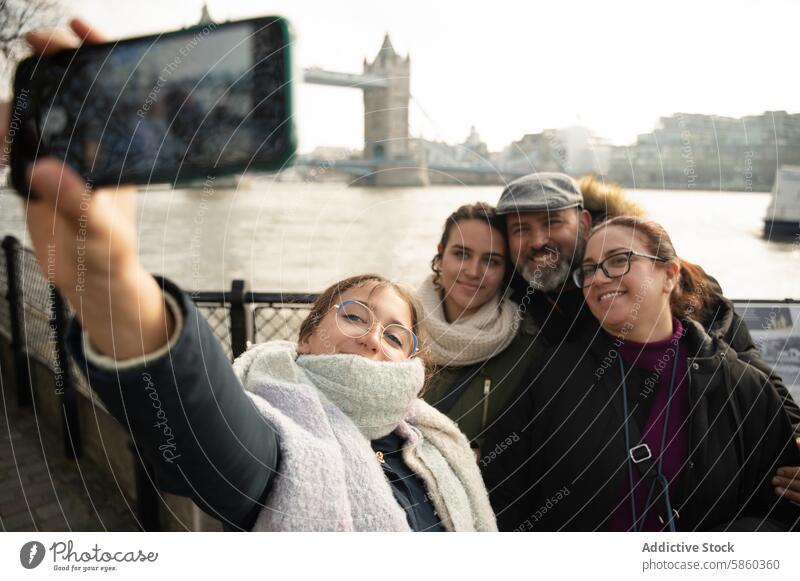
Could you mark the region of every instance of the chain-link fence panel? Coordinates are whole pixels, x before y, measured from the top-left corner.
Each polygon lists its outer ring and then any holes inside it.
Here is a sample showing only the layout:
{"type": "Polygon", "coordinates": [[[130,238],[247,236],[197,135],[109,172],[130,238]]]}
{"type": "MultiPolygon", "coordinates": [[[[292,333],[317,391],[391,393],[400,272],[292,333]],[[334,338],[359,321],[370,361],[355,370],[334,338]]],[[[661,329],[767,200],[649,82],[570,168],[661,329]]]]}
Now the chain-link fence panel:
{"type": "Polygon", "coordinates": [[[302,322],[311,310],[311,303],[286,304],[274,303],[268,305],[256,306],[253,310],[253,326],[254,342],[259,343],[274,340],[297,340],[300,326],[302,322]]]}
{"type": "MultiPolygon", "coordinates": [[[[21,248],[16,257],[16,270],[15,277],[18,283],[23,305],[22,330],[25,340],[26,350],[29,354],[54,370],[60,366],[56,349],[56,327],[50,285],[40,269],[33,252],[26,248],[21,248]]],[[[254,303],[251,313],[253,324],[253,342],[258,343],[273,340],[297,340],[300,325],[310,311],[312,295],[303,295],[300,302],[266,302],[254,303]]],[[[219,301],[210,299],[196,300],[196,306],[219,341],[226,356],[232,359],[231,319],[229,306],[221,302],[221,295],[219,301]]],[[[10,307],[7,297],[8,283],[12,278],[4,268],[0,268],[0,331],[10,338],[10,307]]],[[[77,389],[89,395],[90,391],[82,371],[72,365],[72,373],[77,389]]],[[[69,305],[65,305],[67,321],[74,315],[69,305]]]]}
{"type": "MultiPolygon", "coordinates": [[[[77,392],[81,393],[94,402],[94,404],[104,411],[107,411],[101,400],[91,390],[85,375],[85,369],[74,359],[70,357],[69,364],[69,369],[72,380],[72,384],[77,392]]],[[[74,316],[74,312],[70,304],[64,301],[65,315],[65,319],[68,327],[70,322],[74,316]]]]}
{"type": "Polygon", "coordinates": [[[208,323],[214,334],[220,342],[227,357],[232,361],[232,343],[230,331],[230,321],[229,310],[227,306],[219,304],[197,303],[198,310],[208,323]]]}
{"type": "Polygon", "coordinates": [[[26,349],[28,353],[53,369],[56,365],[56,329],[53,319],[53,308],[50,291],[50,286],[47,280],[43,275],[32,251],[28,249],[22,249],[18,256],[18,279],[23,300],[23,314],[22,323],[26,349]]]}

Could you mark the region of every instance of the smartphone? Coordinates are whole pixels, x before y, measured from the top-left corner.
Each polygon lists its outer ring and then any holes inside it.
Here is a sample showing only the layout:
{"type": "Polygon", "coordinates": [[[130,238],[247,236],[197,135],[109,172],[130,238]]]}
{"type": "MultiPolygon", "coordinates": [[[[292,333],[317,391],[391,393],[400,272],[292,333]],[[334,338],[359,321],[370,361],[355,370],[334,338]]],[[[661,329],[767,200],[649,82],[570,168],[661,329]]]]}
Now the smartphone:
{"type": "Polygon", "coordinates": [[[296,133],[293,120],[292,59],[292,35],[288,21],[279,17],[265,17],[243,21],[204,24],[168,33],[93,45],[89,44],[45,57],[35,56],[22,61],[15,72],[13,112],[19,122],[10,153],[11,183],[21,195],[28,196],[24,175],[29,162],[46,155],[63,159],[92,185],[178,183],[253,170],[264,171],[280,169],[290,163],[296,151],[296,133]]]}

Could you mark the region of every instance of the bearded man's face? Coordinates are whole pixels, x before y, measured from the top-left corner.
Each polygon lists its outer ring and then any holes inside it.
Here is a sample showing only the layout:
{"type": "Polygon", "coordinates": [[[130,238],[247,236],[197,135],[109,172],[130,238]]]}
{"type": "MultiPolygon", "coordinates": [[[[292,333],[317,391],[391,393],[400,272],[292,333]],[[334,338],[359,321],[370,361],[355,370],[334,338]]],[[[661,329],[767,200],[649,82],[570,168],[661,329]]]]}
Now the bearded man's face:
{"type": "Polygon", "coordinates": [[[546,292],[552,292],[561,288],[569,279],[570,272],[582,262],[590,219],[584,210],[573,208],[563,210],[509,214],[506,216],[510,257],[517,270],[534,289],[546,292]]]}

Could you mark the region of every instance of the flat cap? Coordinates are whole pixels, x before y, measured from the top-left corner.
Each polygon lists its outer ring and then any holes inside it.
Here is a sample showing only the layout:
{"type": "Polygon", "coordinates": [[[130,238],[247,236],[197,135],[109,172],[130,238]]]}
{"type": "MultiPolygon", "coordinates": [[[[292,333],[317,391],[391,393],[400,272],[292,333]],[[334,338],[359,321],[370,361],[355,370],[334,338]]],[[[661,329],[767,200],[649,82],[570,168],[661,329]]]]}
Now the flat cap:
{"type": "Polygon", "coordinates": [[[524,176],[513,181],[504,189],[496,208],[496,214],[501,215],[516,213],[554,211],[570,208],[583,206],[583,197],[575,180],[566,174],[551,172],[540,172],[524,176]]]}

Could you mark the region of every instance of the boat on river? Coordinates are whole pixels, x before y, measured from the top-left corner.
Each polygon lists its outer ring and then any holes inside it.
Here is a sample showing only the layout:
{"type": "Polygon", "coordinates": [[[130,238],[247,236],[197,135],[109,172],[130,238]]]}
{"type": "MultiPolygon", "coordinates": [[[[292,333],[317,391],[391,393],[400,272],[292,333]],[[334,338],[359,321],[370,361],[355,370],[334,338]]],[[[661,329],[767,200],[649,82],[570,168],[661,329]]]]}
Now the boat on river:
{"type": "Polygon", "coordinates": [[[764,236],[769,239],[778,238],[792,238],[800,236],[800,166],[784,166],[778,171],[773,189],[772,198],[764,220],[764,236]]]}

